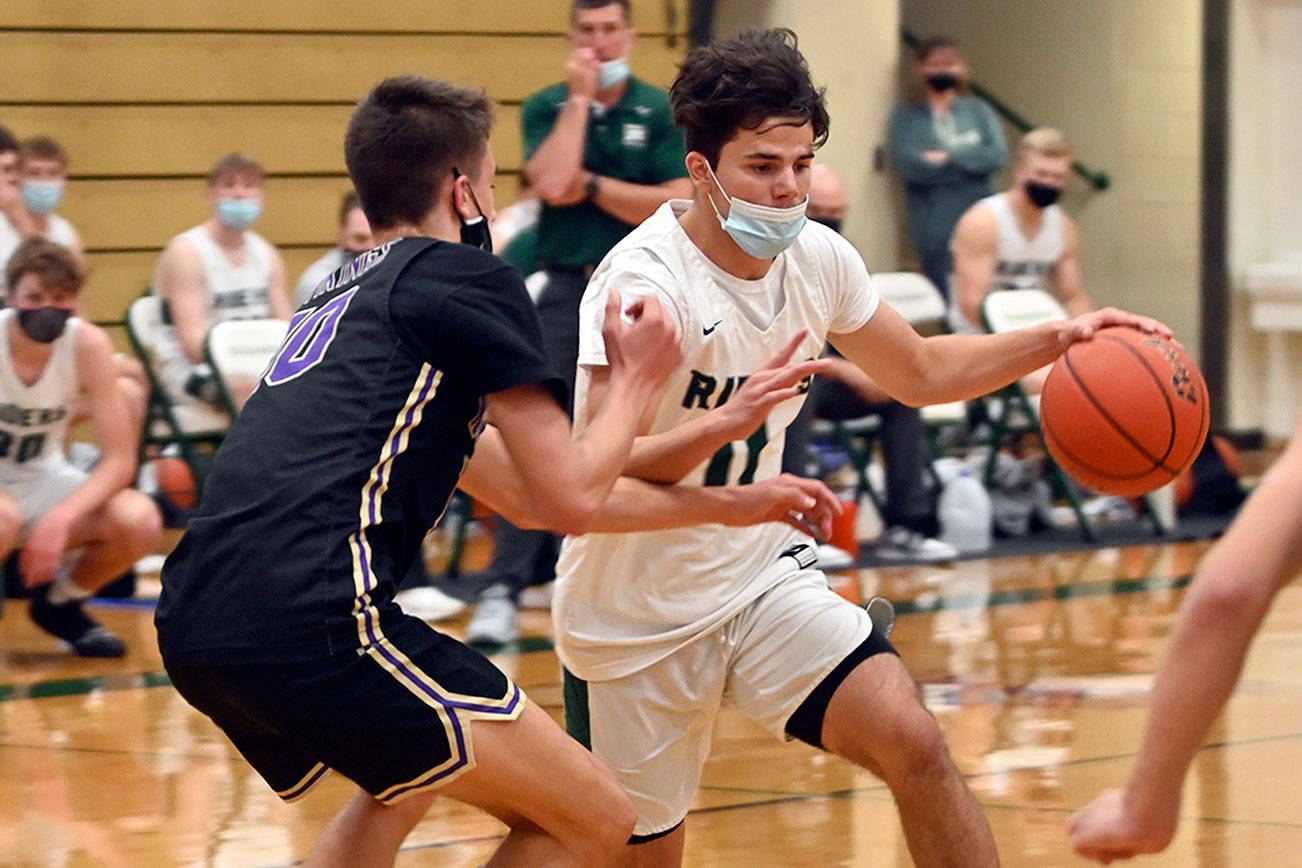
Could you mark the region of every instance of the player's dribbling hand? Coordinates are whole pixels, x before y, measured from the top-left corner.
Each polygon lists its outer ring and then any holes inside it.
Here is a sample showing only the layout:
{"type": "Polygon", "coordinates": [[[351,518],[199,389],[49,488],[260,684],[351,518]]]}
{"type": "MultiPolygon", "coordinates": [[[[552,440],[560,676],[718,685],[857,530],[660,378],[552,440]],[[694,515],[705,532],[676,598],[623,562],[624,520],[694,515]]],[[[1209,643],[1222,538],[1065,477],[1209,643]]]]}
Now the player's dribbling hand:
{"type": "Polygon", "coordinates": [[[655,388],[659,388],[683,360],[678,341],[677,330],[671,317],[654,295],[647,296],[625,307],[617,289],[608,293],[602,330],[612,377],[634,374],[641,377],[655,388]]]}
{"type": "Polygon", "coordinates": [[[843,511],[839,498],[822,482],[785,473],[775,478],[733,488],[736,498],[735,505],[722,520],[725,525],[744,526],[768,522],[783,522],[812,537],[830,537],[833,519],[843,511]]]}
{"type": "Polygon", "coordinates": [[[1067,321],[1061,333],[1064,348],[1074,342],[1091,338],[1101,329],[1112,326],[1129,326],[1170,340],[1173,336],[1172,331],[1167,325],[1153,318],[1131,313],[1107,306],[1099,310],[1084,314],[1067,321]]]}
{"type": "Polygon", "coordinates": [[[1081,856],[1105,864],[1143,854],[1157,853],[1164,850],[1174,836],[1178,811],[1178,802],[1168,817],[1140,819],[1132,816],[1126,805],[1124,790],[1110,789],[1102,792],[1094,800],[1071,816],[1068,825],[1073,849],[1081,856]]]}
{"type": "Polygon", "coordinates": [[[832,363],[826,359],[815,359],[791,363],[792,356],[807,336],[807,331],[802,331],[763,367],[751,374],[728,401],[713,411],[719,415],[732,440],[746,439],[758,429],[774,406],[798,395],[808,387],[801,383],[816,373],[826,370],[832,363]]]}

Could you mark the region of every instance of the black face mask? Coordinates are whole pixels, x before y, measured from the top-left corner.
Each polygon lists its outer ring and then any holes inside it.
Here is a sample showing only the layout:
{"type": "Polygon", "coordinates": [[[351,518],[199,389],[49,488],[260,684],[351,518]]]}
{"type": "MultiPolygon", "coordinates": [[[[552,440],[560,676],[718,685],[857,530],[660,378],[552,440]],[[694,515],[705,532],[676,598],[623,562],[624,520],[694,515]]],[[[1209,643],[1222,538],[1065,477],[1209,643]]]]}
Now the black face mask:
{"type": "Polygon", "coordinates": [[[1031,202],[1042,209],[1054,204],[1059,198],[1062,192],[1061,188],[1033,181],[1029,181],[1024,184],[1024,189],[1031,202]]]}
{"type": "Polygon", "coordinates": [[[461,219],[460,237],[461,243],[476,247],[486,252],[492,253],[492,238],[487,220],[482,215],[469,221],[461,219]]]}
{"type": "Polygon", "coordinates": [[[73,313],[68,309],[51,306],[29,309],[18,309],[16,314],[20,328],[34,341],[43,344],[51,343],[63,333],[67,321],[73,313]]]}
{"type": "Polygon", "coordinates": [[[811,217],[808,218],[812,221],[820,223],[830,228],[835,232],[840,234],[842,230],[842,224],[843,222],[841,218],[823,217],[811,217]]]}
{"type": "Polygon", "coordinates": [[[926,76],[925,80],[928,86],[933,90],[941,92],[957,88],[959,84],[959,77],[951,73],[938,73],[926,76]]]}
{"type": "MultiPolygon", "coordinates": [[[[489,225],[482,208],[479,204],[472,188],[468,187],[471,198],[481,215],[468,221],[458,214],[461,225],[460,230],[460,242],[479,249],[489,253],[492,253],[492,239],[489,225]]],[[[453,167],[454,178],[458,178],[462,175],[457,168],[453,167]]]]}

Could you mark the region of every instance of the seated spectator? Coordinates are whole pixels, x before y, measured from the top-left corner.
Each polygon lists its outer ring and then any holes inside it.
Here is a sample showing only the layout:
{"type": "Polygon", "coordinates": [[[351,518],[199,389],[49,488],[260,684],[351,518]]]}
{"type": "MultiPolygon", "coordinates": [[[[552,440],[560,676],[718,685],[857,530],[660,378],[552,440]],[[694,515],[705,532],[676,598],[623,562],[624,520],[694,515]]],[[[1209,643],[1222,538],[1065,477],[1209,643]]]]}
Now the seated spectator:
{"type": "Polygon", "coordinates": [[[21,188],[18,169],[19,157],[19,142],[9,129],[0,124],[0,240],[15,234],[21,239],[34,234],[29,225],[26,209],[22,205],[21,188]]]}
{"type": "Polygon", "coordinates": [[[80,259],[83,255],[83,246],[80,236],[69,221],[54,212],[63,198],[69,161],[65,151],[50,137],[38,136],[22,141],[17,153],[18,201],[5,210],[5,220],[0,223],[0,266],[7,261],[20,242],[28,238],[41,237],[67,247],[80,259]]]}
{"type": "MultiPolygon", "coordinates": [[[[285,290],[285,271],[281,255],[265,238],[249,230],[263,211],[265,174],[260,164],[242,154],[232,153],[220,159],[208,173],[209,195],[215,213],[211,219],[173,238],[160,258],[154,275],[153,292],[163,300],[165,325],[156,344],[160,380],[173,401],[184,403],[200,402],[216,407],[220,396],[211,370],[204,360],[204,341],[209,328],[218,321],[270,317],[288,320],[291,311],[285,290]]],[[[237,408],[242,406],[256,383],[238,379],[227,384],[237,408]]]]}
{"type": "MultiPolygon", "coordinates": [[[[1057,129],[1041,128],[1028,132],[1019,144],[1012,169],[1013,183],[1008,190],[980,200],[961,217],[952,239],[955,294],[949,314],[950,328],[957,333],[983,333],[981,309],[986,295],[999,290],[1037,288],[1053,294],[1071,318],[1093,310],[1091,300],[1083,289],[1078,252],[1078,233],[1074,222],[1057,203],[1071,171],[1071,149],[1063,133],[1057,129]]],[[[1039,394],[1047,368],[1022,379],[1029,391],[1039,394]]]]}
{"type": "Polygon", "coordinates": [[[336,247],[308,266],[297,283],[294,294],[294,303],[300,306],[310,298],[317,285],[327,276],[357,256],[374,246],[372,232],[356,192],[350,189],[342,199],[339,215],[339,229],[336,241],[336,247]]]}
{"type": "Polygon", "coordinates": [[[0,312],[0,481],[0,558],[21,550],[17,565],[27,586],[33,589],[30,617],[43,630],[69,643],[79,656],[114,657],[125,655],[126,645],[83,611],[83,601],[124,573],[139,558],[153,550],[161,530],[161,518],[151,499],[129,488],[135,466],[137,440],[111,363],[112,347],[106,334],[94,325],[72,316],[85,275],[79,262],[67,248],[39,238],[22,242],[7,263],[7,308],[0,312]],[[64,445],[74,406],[81,397],[88,402],[102,456],[91,472],[80,471],[67,461],[64,445]],[[68,554],[80,548],[81,554],[70,566],[68,554]]]}

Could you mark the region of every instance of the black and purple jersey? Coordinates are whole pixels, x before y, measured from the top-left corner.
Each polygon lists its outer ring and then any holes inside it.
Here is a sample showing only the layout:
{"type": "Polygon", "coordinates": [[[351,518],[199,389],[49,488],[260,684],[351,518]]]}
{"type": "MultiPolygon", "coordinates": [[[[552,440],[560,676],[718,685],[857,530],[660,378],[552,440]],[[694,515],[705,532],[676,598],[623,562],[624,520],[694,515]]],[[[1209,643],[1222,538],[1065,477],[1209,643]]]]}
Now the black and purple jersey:
{"type": "Polygon", "coordinates": [[[197,514],[162,572],[163,588],[156,616],[161,649],[169,659],[228,663],[300,659],[367,647],[400,612],[392,600],[396,581],[419,555],[421,540],[446,507],[481,427],[484,395],[520,385],[544,382],[563,399],[563,386],[546,364],[537,318],[518,272],[497,258],[466,245],[410,237],[382,245],[335,272],[293,316],[287,336],[219,450],[197,514]]]}

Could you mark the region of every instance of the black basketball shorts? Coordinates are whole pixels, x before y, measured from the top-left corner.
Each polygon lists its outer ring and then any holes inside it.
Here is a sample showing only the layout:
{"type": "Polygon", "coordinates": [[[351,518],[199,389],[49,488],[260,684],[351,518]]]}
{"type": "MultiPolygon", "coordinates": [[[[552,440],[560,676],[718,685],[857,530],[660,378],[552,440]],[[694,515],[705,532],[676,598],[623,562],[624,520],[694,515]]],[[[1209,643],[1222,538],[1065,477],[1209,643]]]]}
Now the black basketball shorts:
{"type": "Polygon", "coordinates": [[[394,803],[414,793],[442,786],[474,767],[471,720],[515,720],[527,700],[518,687],[489,661],[466,646],[409,617],[363,653],[355,650],[302,662],[267,662],[221,665],[164,662],[172,682],[185,699],[217,723],[248,762],[285,801],[303,796],[328,770],[339,771],[381,802],[394,803]]]}

